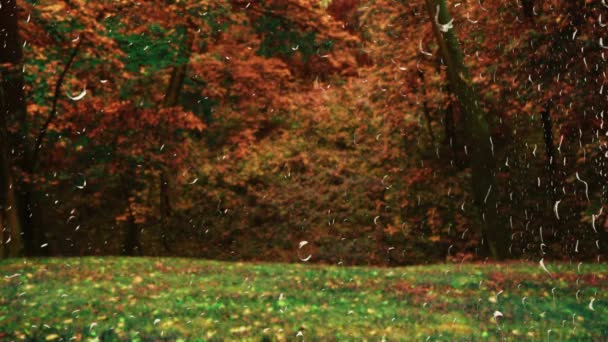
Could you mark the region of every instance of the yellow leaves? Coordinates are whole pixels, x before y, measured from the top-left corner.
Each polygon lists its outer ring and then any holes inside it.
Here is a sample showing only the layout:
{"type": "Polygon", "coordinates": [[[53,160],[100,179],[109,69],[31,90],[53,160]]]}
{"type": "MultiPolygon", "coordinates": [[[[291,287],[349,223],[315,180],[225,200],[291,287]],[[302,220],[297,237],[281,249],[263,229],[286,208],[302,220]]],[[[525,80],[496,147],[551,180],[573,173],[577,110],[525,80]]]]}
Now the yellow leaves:
{"type": "Polygon", "coordinates": [[[63,2],[56,2],[54,1],[50,3],[52,4],[43,5],[39,5],[38,8],[41,12],[53,13],[54,14],[62,12],[66,10],[66,4],[63,2]]]}
{"type": "Polygon", "coordinates": [[[232,333],[243,334],[251,329],[251,327],[243,326],[239,326],[241,327],[231,328],[230,331],[232,333]]]}

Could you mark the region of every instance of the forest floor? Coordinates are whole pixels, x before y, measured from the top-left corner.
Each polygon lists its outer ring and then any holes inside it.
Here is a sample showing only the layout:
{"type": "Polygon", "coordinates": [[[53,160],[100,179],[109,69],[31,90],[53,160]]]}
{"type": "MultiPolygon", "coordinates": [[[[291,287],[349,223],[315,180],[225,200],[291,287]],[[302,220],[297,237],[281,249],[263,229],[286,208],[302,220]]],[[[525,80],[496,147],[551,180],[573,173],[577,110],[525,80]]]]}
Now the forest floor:
{"type": "Polygon", "coordinates": [[[143,341],[174,340],[362,340],[429,340],[488,339],[561,341],[571,339],[600,339],[608,335],[608,264],[546,264],[547,271],[538,264],[511,263],[507,264],[461,264],[386,268],[275,264],[233,263],[171,258],[90,258],[0,260],[0,340],[89,341],[138,340],[143,341]]]}

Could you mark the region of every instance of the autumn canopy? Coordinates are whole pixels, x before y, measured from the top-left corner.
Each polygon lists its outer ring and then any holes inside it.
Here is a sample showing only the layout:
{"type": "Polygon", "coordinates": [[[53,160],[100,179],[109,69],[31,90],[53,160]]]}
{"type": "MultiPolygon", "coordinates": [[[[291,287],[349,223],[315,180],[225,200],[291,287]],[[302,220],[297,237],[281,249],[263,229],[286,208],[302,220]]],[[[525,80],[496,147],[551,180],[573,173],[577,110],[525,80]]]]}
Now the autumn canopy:
{"type": "Polygon", "coordinates": [[[394,265],[450,260],[521,259],[603,260],[608,250],[608,221],[606,216],[608,143],[606,70],[608,6],[603,1],[569,0],[533,1],[364,0],[168,1],[0,0],[0,255],[174,255],[220,259],[394,265]]]}

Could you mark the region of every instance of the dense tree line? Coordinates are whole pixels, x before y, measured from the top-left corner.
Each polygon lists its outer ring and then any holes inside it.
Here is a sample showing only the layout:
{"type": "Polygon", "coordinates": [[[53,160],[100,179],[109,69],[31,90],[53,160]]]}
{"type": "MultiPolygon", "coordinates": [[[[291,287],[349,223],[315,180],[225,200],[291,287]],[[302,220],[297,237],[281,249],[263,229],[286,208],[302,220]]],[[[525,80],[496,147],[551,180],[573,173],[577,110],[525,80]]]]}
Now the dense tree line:
{"type": "Polygon", "coordinates": [[[605,72],[604,17],[608,17],[608,8],[599,1],[452,2],[447,0],[393,1],[386,0],[192,1],[1,1],[0,15],[0,225],[2,229],[2,255],[166,254],[228,259],[297,261],[311,255],[310,262],[362,264],[394,264],[475,258],[524,258],[599,259],[608,249],[608,222],[603,209],[608,195],[606,184],[605,72]]]}

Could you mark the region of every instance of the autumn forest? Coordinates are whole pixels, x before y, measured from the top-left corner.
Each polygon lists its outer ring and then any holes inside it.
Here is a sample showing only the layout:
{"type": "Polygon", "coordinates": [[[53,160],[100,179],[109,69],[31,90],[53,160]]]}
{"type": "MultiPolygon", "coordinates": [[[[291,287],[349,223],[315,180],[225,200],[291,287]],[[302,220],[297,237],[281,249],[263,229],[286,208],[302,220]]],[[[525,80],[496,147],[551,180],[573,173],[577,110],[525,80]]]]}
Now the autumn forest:
{"type": "Polygon", "coordinates": [[[230,260],[273,261],[358,265],[401,265],[451,260],[518,259],[601,260],[608,250],[608,221],[605,216],[608,130],[604,123],[606,92],[606,25],[608,5],[601,1],[456,1],[434,0],[397,1],[319,0],[251,1],[87,1],[3,0],[0,12],[1,119],[0,126],[0,219],[3,256],[168,255],[230,260]]]}

